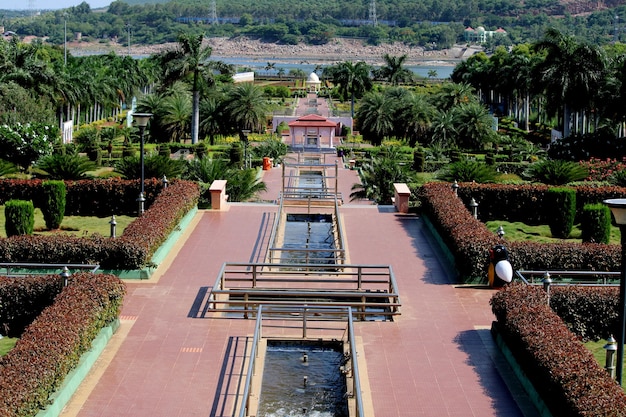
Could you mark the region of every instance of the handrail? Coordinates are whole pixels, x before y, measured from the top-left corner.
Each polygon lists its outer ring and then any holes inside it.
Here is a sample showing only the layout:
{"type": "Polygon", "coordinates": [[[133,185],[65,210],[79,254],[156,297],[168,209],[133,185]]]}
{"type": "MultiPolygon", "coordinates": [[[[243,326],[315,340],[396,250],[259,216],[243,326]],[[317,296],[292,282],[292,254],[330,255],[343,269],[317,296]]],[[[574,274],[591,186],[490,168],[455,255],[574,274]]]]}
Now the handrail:
{"type": "Polygon", "coordinates": [[[252,345],[245,384],[244,387],[242,406],[240,410],[239,417],[245,417],[249,408],[250,389],[251,387],[252,379],[255,368],[255,364],[257,356],[258,345],[261,334],[262,318],[262,312],[263,306],[259,306],[252,345]]]}
{"type": "Polygon", "coordinates": [[[543,283],[540,281],[536,283],[534,277],[537,276],[543,278],[547,272],[553,280],[552,285],[557,285],[568,284],[570,283],[561,283],[554,279],[561,276],[572,277],[576,279],[575,283],[578,285],[614,285],[608,282],[613,276],[615,279],[619,279],[621,273],[612,271],[600,271],[560,270],[516,270],[515,275],[521,280],[527,284],[532,285],[538,285],[543,283]],[[592,276],[598,277],[602,280],[601,284],[597,282],[597,278],[595,281],[589,281],[581,280],[577,277],[594,277],[592,276]],[[531,278],[527,280],[526,275],[531,278]]]}
{"type": "MultiPolygon", "coordinates": [[[[90,270],[87,272],[95,273],[100,268],[100,264],[85,264],[63,263],[56,264],[52,263],[0,263],[0,269],[5,269],[5,272],[0,272],[0,275],[9,276],[20,276],[31,275],[33,274],[16,273],[12,274],[10,270],[15,269],[25,270],[33,269],[31,270],[52,269],[63,271],[65,267],[69,270],[90,270]]],[[[42,275],[54,275],[51,273],[42,273],[42,275]]]]}
{"type": "Polygon", "coordinates": [[[318,321],[320,316],[324,314],[346,316],[346,328],[343,332],[348,334],[347,342],[350,350],[350,358],[352,369],[352,389],[355,400],[355,414],[349,413],[357,417],[364,417],[364,411],[356,345],[354,331],[352,307],[332,307],[318,306],[314,307],[307,305],[292,306],[269,305],[258,307],[254,335],[252,343],[242,397],[241,406],[237,417],[246,417],[250,408],[250,396],[256,365],[259,343],[262,338],[264,318],[271,320],[273,315],[282,320],[301,320],[292,313],[300,312],[302,323],[302,340],[307,339],[307,321],[311,317],[315,317],[314,321],[318,321]]]}

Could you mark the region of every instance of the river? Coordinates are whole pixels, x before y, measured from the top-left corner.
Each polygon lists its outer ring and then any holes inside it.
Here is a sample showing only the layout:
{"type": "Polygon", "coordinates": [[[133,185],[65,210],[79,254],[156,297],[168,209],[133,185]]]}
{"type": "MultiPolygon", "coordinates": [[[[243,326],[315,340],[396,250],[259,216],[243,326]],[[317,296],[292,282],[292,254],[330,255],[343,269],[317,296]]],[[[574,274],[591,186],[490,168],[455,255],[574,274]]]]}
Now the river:
{"type": "MultiPolygon", "coordinates": [[[[219,56],[213,55],[212,59],[219,60],[225,63],[235,65],[238,71],[247,68],[261,75],[276,75],[279,68],[284,69],[286,75],[293,69],[300,69],[304,71],[308,74],[314,71],[318,65],[324,66],[333,64],[337,61],[324,61],[319,58],[311,58],[313,59],[301,58],[265,57],[264,58],[219,56]],[[268,63],[274,64],[274,69],[270,70],[265,70],[268,63]]],[[[454,63],[441,62],[435,61],[426,61],[422,64],[413,64],[405,65],[405,68],[409,69],[419,76],[428,78],[432,70],[434,78],[443,79],[449,78],[455,67],[454,63]]]]}

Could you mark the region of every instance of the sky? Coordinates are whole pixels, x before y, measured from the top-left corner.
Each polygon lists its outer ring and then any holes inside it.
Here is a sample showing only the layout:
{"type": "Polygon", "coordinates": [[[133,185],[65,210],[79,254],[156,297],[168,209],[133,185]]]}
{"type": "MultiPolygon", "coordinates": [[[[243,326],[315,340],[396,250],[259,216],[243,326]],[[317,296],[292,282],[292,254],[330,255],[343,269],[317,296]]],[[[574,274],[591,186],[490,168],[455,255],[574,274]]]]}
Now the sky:
{"type": "MultiPolygon", "coordinates": [[[[30,9],[32,3],[32,8],[36,10],[43,10],[62,9],[79,5],[83,0],[17,0],[19,1],[11,0],[0,0],[0,9],[11,10],[23,10],[30,9]]],[[[107,6],[114,0],[85,0],[89,4],[92,9],[107,6]]]]}

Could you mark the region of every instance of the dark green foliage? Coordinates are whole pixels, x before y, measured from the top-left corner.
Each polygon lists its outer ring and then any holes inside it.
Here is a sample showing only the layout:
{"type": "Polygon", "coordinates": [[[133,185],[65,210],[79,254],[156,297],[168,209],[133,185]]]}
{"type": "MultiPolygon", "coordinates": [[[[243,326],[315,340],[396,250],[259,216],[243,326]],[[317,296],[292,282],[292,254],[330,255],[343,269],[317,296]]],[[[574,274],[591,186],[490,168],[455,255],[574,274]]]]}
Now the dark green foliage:
{"type": "Polygon", "coordinates": [[[610,209],[604,204],[588,204],[583,207],[581,218],[581,224],[582,238],[583,242],[603,243],[608,244],[610,240],[611,222],[611,216],[610,209]]]}
{"type": "Polygon", "coordinates": [[[159,145],[159,155],[164,156],[170,157],[171,151],[170,145],[166,143],[159,145]]]}
{"type": "Polygon", "coordinates": [[[76,367],[81,356],[91,348],[91,343],[103,327],[109,324],[119,316],[125,292],[125,286],[118,278],[112,275],[81,273],[72,275],[70,283],[55,299],[53,304],[45,308],[26,330],[12,350],[2,358],[0,370],[0,399],[0,416],[34,416],[49,404],[49,397],[61,384],[67,374],[76,367]]]}
{"type": "Polygon", "coordinates": [[[424,172],[425,155],[424,150],[424,149],[420,147],[414,152],[413,157],[413,169],[417,172],[424,172]]]}
{"type": "Polygon", "coordinates": [[[590,174],[587,168],[573,161],[557,160],[544,160],[533,164],[524,172],[523,176],[528,179],[537,182],[543,183],[549,185],[563,185],[571,182],[584,180],[590,174]]]}
{"type": "Polygon", "coordinates": [[[258,146],[252,148],[252,154],[257,157],[261,158],[266,157],[272,158],[275,163],[280,163],[287,152],[288,148],[287,144],[278,139],[270,139],[260,143],[258,146]]]}
{"type": "Polygon", "coordinates": [[[548,223],[552,236],[556,238],[568,238],[573,228],[574,221],[576,214],[576,191],[571,188],[550,188],[546,194],[547,204],[550,209],[550,216],[548,216],[548,223]]]}
{"type": "MultiPolygon", "coordinates": [[[[185,168],[185,161],[172,159],[168,156],[155,154],[144,157],[144,178],[148,179],[153,178],[162,178],[164,175],[168,178],[179,178],[182,174],[185,168]]],[[[115,167],[115,171],[119,173],[124,177],[128,179],[141,178],[141,165],[139,156],[133,156],[131,157],[125,157],[116,163],[115,167]]]]}
{"type": "Polygon", "coordinates": [[[604,128],[591,133],[583,135],[577,134],[570,135],[569,137],[558,140],[550,146],[548,153],[549,157],[555,159],[560,159],[575,162],[592,158],[596,158],[603,159],[620,157],[626,155],[626,144],[623,138],[617,138],[612,129],[604,128]]]}
{"type": "Polygon", "coordinates": [[[54,230],[59,228],[65,215],[66,197],[66,187],[64,181],[44,181],[42,184],[44,203],[41,208],[46,226],[49,230],[54,230]]]}
{"type": "Polygon", "coordinates": [[[490,152],[485,155],[485,162],[486,164],[491,166],[495,165],[495,156],[493,152],[490,152]]]}
{"type": "Polygon", "coordinates": [[[626,397],[621,389],[596,362],[591,353],[568,328],[564,322],[547,304],[545,292],[540,288],[518,283],[507,286],[495,294],[490,303],[497,319],[496,328],[531,382],[539,393],[551,393],[542,397],[554,417],[594,416],[618,416],[626,414],[626,397]]]}
{"type": "Polygon", "coordinates": [[[360,174],[361,182],[353,185],[349,200],[368,199],[372,200],[379,204],[391,204],[392,198],[394,193],[393,184],[410,182],[409,165],[399,163],[400,157],[399,153],[394,147],[382,150],[379,155],[373,158],[370,162],[363,164],[360,170],[360,174]]]}
{"type": "Polygon", "coordinates": [[[55,154],[44,157],[38,161],[36,167],[44,172],[48,178],[59,180],[77,180],[87,178],[87,172],[96,169],[96,164],[85,157],[74,154],[65,154],[55,154]]]}
{"type": "Polygon", "coordinates": [[[122,156],[123,158],[130,157],[135,157],[135,156],[137,153],[136,149],[131,145],[129,143],[128,145],[124,145],[122,151],[122,156]]]}
{"type": "Polygon", "coordinates": [[[230,163],[231,165],[241,167],[243,164],[243,150],[240,144],[238,143],[233,143],[230,149],[229,154],[230,163]]]}
{"type": "Polygon", "coordinates": [[[194,149],[194,153],[197,158],[201,158],[206,155],[207,151],[207,148],[205,143],[203,142],[199,142],[195,145],[194,149]]]}
{"type": "Polygon", "coordinates": [[[30,235],[33,233],[34,225],[34,207],[32,201],[18,200],[10,200],[5,203],[5,229],[7,236],[26,235],[30,235]]]}
{"type": "Polygon", "coordinates": [[[13,163],[0,159],[0,177],[1,177],[18,172],[17,168],[13,163]]]}
{"type": "Polygon", "coordinates": [[[437,174],[438,179],[445,181],[471,182],[484,183],[492,182],[495,180],[497,173],[494,168],[494,167],[478,161],[468,160],[460,160],[449,165],[437,174]]]}
{"type": "Polygon", "coordinates": [[[622,169],[624,170],[619,170],[612,173],[612,174],[609,178],[610,183],[614,185],[622,187],[626,187],[626,170],[622,169]]]}

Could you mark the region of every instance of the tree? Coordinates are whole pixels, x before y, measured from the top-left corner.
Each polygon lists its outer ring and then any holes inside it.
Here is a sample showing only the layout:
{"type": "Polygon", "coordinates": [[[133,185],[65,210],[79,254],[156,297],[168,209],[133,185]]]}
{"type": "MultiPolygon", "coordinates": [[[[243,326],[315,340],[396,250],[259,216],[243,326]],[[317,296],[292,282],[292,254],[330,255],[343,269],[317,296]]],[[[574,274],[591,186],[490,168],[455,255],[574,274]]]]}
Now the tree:
{"type": "Polygon", "coordinates": [[[370,199],[379,204],[390,204],[394,193],[393,188],[393,183],[401,183],[410,182],[410,177],[408,165],[404,165],[399,162],[400,158],[398,152],[395,148],[391,147],[386,149],[378,156],[373,158],[370,163],[366,163],[361,169],[361,183],[354,184],[350,196],[351,201],[362,199],[370,199]]]}
{"type": "Polygon", "coordinates": [[[424,138],[432,122],[434,112],[434,108],[429,102],[424,95],[416,93],[411,93],[400,105],[400,111],[398,125],[404,127],[404,134],[409,140],[411,146],[415,146],[416,142],[424,138]]]}
{"type": "Polygon", "coordinates": [[[262,88],[250,83],[242,83],[233,86],[226,90],[225,107],[224,105],[225,112],[235,130],[239,132],[243,130],[258,131],[265,125],[267,110],[267,101],[262,88]]]}
{"type": "Polygon", "coordinates": [[[349,96],[351,100],[351,117],[354,117],[354,101],[372,88],[372,80],[370,74],[370,66],[361,60],[355,64],[349,61],[346,61],[330,67],[324,71],[329,71],[330,77],[333,83],[339,87],[339,91],[344,97],[349,96]]]}
{"type": "Polygon", "coordinates": [[[413,78],[413,73],[408,69],[403,67],[404,64],[408,57],[408,55],[396,56],[391,56],[388,54],[384,54],[383,59],[385,63],[381,68],[379,72],[379,75],[393,85],[397,85],[401,83],[410,82],[413,78]]]}
{"type": "Polygon", "coordinates": [[[212,48],[208,46],[202,46],[204,35],[181,34],[178,39],[178,44],[176,48],[168,50],[160,54],[158,58],[162,65],[164,72],[165,82],[169,83],[192,75],[192,109],[191,132],[192,144],[198,143],[199,119],[200,83],[204,75],[206,81],[212,84],[213,80],[212,75],[202,69],[210,57],[212,52],[212,48]]]}
{"type": "Polygon", "coordinates": [[[394,116],[396,108],[397,101],[392,100],[388,95],[378,92],[369,92],[363,98],[357,113],[357,118],[359,121],[361,131],[365,139],[369,140],[374,145],[380,145],[384,138],[392,134],[395,124],[395,120],[394,116]]]}
{"type": "Polygon", "coordinates": [[[594,108],[594,104],[597,100],[597,93],[602,90],[602,85],[606,78],[606,60],[603,52],[599,47],[584,43],[579,43],[571,36],[567,36],[553,28],[547,30],[543,40],[534,45],[536,50],[545,53],[545,59],[537,68],[537,77],[538,81],[545,91],[551,111],[556,112],[558,106],[562,111],[563,137],[570,136],[571,126],[575,127],[579,124],[571,121],[572,112],[589,112],[594,108]]]}
{"type": "Polygon", "coordinates": [[[493,136],[493,118],[484,106],[476,102],[471,102],[458,107],[457,113],[458,123],[458,140],[457,145],[463,148],[477,149],[482,144],[489,141],[493,136]]]}

